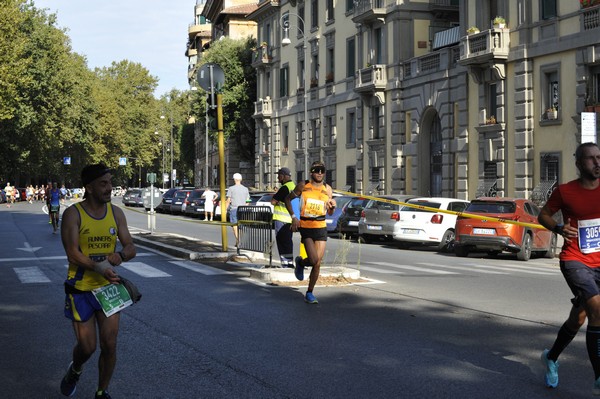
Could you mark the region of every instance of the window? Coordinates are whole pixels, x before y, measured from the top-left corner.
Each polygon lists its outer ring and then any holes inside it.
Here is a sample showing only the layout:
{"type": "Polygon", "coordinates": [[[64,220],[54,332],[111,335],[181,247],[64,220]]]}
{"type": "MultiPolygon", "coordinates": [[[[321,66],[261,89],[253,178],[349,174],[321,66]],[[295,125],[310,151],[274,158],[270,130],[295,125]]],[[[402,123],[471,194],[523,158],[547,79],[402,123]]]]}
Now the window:
{"type": "Polygon", "coordinates": [[[383,29],[377,27],[374,31],[374,49],[375,53],[373,59],[370,61],[374,64],[383,64],[383,29]]]}
{"type": "Polygon", "coordinates": [[[334,81],[335,62],[334,49],[333,47],[327,49],[327,58],[326,62],[327,68],[326,78],[326,83],[330,83],[334,81]]]}
{"type": "Polygon", "coordinates": [[[356,69],[355,40],[354,36],[347,40],[346,59],[346,77],[352,77],[355,75],[356,69]]]}
{"type": "Polygon", "coordinates": [[[487,97],[488,109],[487,116],[489,121],[493,116],[496,124],[499,118],[497,112],[497,86],[494,82],[494,84],[488,84],[488,93],[487,97]]]}
{"type": "Polygon", "coordinates": [[[557,17],[557,0],[542,0],[541,3],[541,16],[543,20],[545,20],[557,17]]]}
{"type": "Polygon", "coordinates": [[[320,145],[320,123],[318,119],[312,119],[310,122],[311,129],[310,132],[310,143],[309,147],[312,148],[318,148],[320,145]]]}
{"type": "Polygon", "coordinates": [[[303,133],[304,123],[302,122],[297,122],[296,126],[298,149],[304,148],[304,131],[303,133]]]}
{"type": "Polygon", "coordinates": [[[355,176],[356,172],[355,170],[355,166],[347,166],[346,169],[346,186],[349,186],[348,191],[351,192],[355,192],[355,176]]]}
{"type": "Polygon", "coordinates": [[[280,91],[279,96],[282,97],[287,97],[289,94],[289,68],[290,67],[286,66],[282,68],[281,67],[280,72],[279,87],[280,91]]]}
{"type": "Polygon", "coordinates": [[[317,28],[319,23],[318,20],[318,0],[312,0],[311,3],[311,29],[316,28],[317,28]]]}
{"type": "Polygon", "coordinates": [[[600,67],[596,67],[591,70],[590,85],[588,90],[587,97],[586,105],[596,105],[600,104],[600,67]]]}
{"type": "Polygon", "coordinates": [[[329,145],[335,145],[336,141],[335,122],[336,118],[335,115],[331,115],[333,116],[329,116],[325,117],[325,133],[326,137],[324,137],[324,142],[329,145]]]}
{"type": "Polygon", "coordinates": [[[548,112],[552,109],[560,113],[560,79],[557,65],[552,65],[554,66],[543,67],[542,70],[542,104],[541,114],[543,119],[548,119],[548,112]]]}
{"type": "Polygon", "coordinates": [[[352,12],[354,9],[354,1],[356,0],[346,0],[346,13],[352,12]]]}
{"type": "Polygon", "coordinates": [[[333,21],[334,19],[334,1],[332,0],[327,0],[326,3],[327,15],[326,13],[327,19],[326,17],[327,21],[333,21]]]}
{"type": "Polygon", "coordinates": [[[354,110],[347,112],[347,124],[346,128],[347,132],[347,139],[346,143],[350,145],[356,145],[356,114],[354,110]]]}
{"type": "Polygon", "coordinates": [[[301,37],[303,32],[305,32],[305,28],[303,23],[305,16],[305,10],[304,5],[300,6],[299,4],[298,9],[298,15],[299,17],[297,21],[298,31],[298,37],[301,37]]]}
{"type": "Polygon", "coordinates": [[[282,145],[282,152],[286,154],[289,152],[289,146],[288,148],[289,142],[289,126],[286,122],[285,124],[283,124],[281,141],[282,139],[281,147],[282,145]]]}
{"type": "Polygon", "coordinates": [[[371,108],[371,127],[372,131],[369,139],[379,139],[383,138],[380,129],[382,125],[381,122],[382,115],[381,114],[381,106],[375,106],[371,108]]]}
{"type": "Polygon", "coordinates": [[[557,183],[559,179],[559,153],[542,153],[540,163],[540,180],[544,181],[557,183]]]}

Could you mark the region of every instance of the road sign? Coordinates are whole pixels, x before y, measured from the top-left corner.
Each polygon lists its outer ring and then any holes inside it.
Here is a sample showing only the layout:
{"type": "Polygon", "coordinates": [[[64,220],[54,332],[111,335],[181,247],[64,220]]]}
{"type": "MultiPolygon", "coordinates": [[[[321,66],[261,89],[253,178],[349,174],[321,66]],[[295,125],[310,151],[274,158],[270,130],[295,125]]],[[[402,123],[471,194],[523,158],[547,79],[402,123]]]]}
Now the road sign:
{"type": "Polygon", "coordinates": [[[119,160],[119,164],[120,166],[124,166],[127,165],[127,158],[125,157],[120,157],[119,160]]]}
{"type": "Polygon", "coordinates": [[[219,91],[223,87],[225,80],[225,76],[223,71],[219,65],[214,63],[206,63],[198,70],[197,75],[197,81],[201,88],[208,92],[212,92],[213,89],[219,91]]]}
{"type": "Polygon", "coordinates": [[[71,157],[64,157],[63,160],[64,165],[71,165],[71,157]]]}

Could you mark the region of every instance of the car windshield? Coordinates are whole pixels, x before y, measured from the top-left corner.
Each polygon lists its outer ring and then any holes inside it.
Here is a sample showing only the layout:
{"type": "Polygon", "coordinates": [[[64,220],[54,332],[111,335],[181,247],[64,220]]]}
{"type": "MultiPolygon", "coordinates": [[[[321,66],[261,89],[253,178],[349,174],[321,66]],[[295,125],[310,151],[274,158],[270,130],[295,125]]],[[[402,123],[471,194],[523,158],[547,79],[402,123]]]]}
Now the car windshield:
{"type": "Polygon", "coordinates": [[[163,198],[165,197],[169,198],[173,197],[173,196],[177,190],[178,189],[170,189],[164,193],[163,198]]]}
{"type": "MultiPolygon", "coordinates": [[[[399,207],[399,205],[385,202],[378,201],[374,201],[372,200],[367,206],[368,209],[390,210],[397,210],[399,207]]],[[[394,198],[382,197],[394,201],[398,201],[398,200],[394,198]]]]}
{"type": "Polygon", "coordinates": [[[268,195],[264,195],[256,202],[270,202],[272,200],[273,196],[273,194],[266,194],[268,195]]]}
{"type": "Polygon", "coordinates": [[[369,201],[368,199],[359,198],[355,198],[348,202],[347,208],[362,209],[366,206],[369,201]]]}
{"type": "MultiPolygon", "coordinates": [[[[408,203],[422,206],[427,207],[439,209],[441,205],[440,203],[431,202],[427,201],[419,201],[409,200],[408,203]]],[[[408,206],[404,206],[401,210],[402,211],[423,212],[434,212],[427,210],[421,209],[408,206]]]]}
{"type": "Polygon", "coordinates": [[[481,202],[472,201],[465,211],[466,212],[488,213],[497,214],[515,213],[516,207],[515,203],[509,202],[495,202],[479,201],[481,202]]]}
{"type": "Polygon", "coordinates": [[[186,191],[177,191],[175,194],[175,198],[184,198],[186,197],[188,192],[186,191]]]}
{"type": "Polygon", "coordinates": [[[204,191],[205,190],[194,190],[196,191],[192,191],[189,196],[189,199],[193,199],[200,198],[202,195],[204,191]]]}
{"type": "Polygon", "coordinates": [[[339,197],[335,197],[334,199],[336,202],[336,206],[339,210],[340,209],[347,203],[349,202],[354,198],[350,197],[346,197],[343,196],[339,197]]]}

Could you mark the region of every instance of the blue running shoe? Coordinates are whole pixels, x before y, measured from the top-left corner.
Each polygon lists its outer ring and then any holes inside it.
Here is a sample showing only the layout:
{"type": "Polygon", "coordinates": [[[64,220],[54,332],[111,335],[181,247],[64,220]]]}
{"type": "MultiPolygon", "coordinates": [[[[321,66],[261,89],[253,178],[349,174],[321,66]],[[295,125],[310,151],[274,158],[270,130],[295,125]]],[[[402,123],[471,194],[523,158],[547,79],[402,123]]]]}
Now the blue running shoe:
{"type": "MultiPolygon", "coordinates": [[[[559,380],[558,377],[558,368],[559,366],[558,361],[554,361],[547,358],[548,351],[550,350],[546,349],[542,352],[541,359],[543,364],[545,368],[545,383],[547,387],[552,388],[557,388],[559,380]]],[[[595,387],[597,383],[600,390],[600,382],[596,381],[595,387]]]]}
{"type": "Polygon", "coordinates": [[[600,396],[600,376],[594,383],[592,390],[593,395],[598,396],[600,396]]]}
{"type": "Polygon", "coordinates": [[[73,363],[71,362],[66,373],[61,382],[60,389],[62,394],[66,396],[73,396],[76,390],[76,386],[81,374],[81,372],[78,373],[73,370],[72,365],[73,363]]]}
{"type": "Polygon", "coordinates": [[[307,292],[305,298],[305,302],[311,304],[318,304],[318,300],[317,299],[312,292],[307,292]]]}
{"type": "Polygon", "coordinates": [[[112,399],[112,398],[107,391],[99,391],[101,392],[96,392],[95,397],[95,399],[112,399]]]}
{"type": "Polygon", "coordinates": [[[298,256],[295,259],[295,268],[294,273],[296,278],[300,281],[304,280],[304,267],[302,263],[302,257],[298,256]]]}

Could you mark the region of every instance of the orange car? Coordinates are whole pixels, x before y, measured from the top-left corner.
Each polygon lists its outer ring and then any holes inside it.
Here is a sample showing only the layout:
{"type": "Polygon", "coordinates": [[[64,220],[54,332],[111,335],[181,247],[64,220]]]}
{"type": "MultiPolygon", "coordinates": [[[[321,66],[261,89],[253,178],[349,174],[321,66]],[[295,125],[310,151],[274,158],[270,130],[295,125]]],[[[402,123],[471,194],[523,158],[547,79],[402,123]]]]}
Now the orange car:
{"type": "MultiPolygon", "coordinates": [[[[519,260],[525,261],[529,260],[533,252],[537,252],[548,258],[553,258],[556,252],[557,240],[556,234],[544,228],[539,229],[508,223],[464,217],[458,217],[455,228],[456,233],[454,253],[460,257],[466,257],[471,252],[486,252],[493,257],[503,251],[516,253],[519,260]]],[[[529,200],[525,199],[483,197],[472,201],[464,212],[529,223],[538,224],[537,218],[540,211],[539,207],[529,200]]]]}

